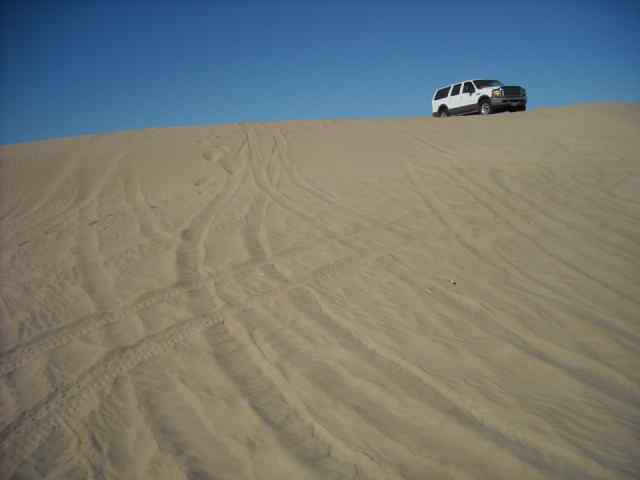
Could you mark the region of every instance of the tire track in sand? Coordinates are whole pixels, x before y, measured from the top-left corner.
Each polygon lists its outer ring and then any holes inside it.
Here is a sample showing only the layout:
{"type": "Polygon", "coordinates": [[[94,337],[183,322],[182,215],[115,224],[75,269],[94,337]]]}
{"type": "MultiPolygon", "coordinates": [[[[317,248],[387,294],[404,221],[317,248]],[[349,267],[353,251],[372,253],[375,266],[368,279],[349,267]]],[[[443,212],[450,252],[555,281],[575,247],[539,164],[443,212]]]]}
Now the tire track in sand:
{"type": "MultiPolygon", "coordinates": [[[[124,308],[118,306],[110,279],[101,267],[104,262],[99,250],[97,234],[90,224],[97,218],[95,200],[117,169],[123,155],[113,162],[105,175],[92,187],[87,187],[91,182],[87,181],[81,182],[88,203],[79,209],[79,222],[78,243],[80,247],[80,266],[87,283],[87,291],[100,311],[86,316],[70,324],[43,334],[27,344],[5,353],[0,357],[0,375],[4,375],[26,364],[33,358],[50,350],[61,346],[76,338],[108,325],[118,322],[130,315],[155,305],[179,297],[182,293],[192,294],[203,285],[206,280],[197,269],[197,259],[202,253],[197,250],[203,247],[197,240],[193,246],[196,251],[191,254],[183,249],[182,253],[188,269],[195,273],[183,276],[177,287],[171,287],[146,294],[144,298],[124,308]]],[[[155,224],[146,207],[135,171],[130,167],[124,171],[125,195],[130,206],[137,214],[142,232],[151,238],[156,239],[166,246],[175,244],[174,240],[155,224]]],[[[218,200],[219,192],[205,207],[203,211],[212,208],[218,200]]],[[[196,234],[204,236],[206,224],[196,234]]],[[[81,172],[79,175],[83,178],[89,174],[81,172]]],[[[242,144],[237,154],[243,150],[242,144]]]]}
{"type": "Polygon", "coordinates": [[[268,210],[270,203],[270,199],[262,191],[258,191],[256,195],[253,199],[249,211],[246,216],[243,239],[251,257],[250,263],[255,267],[257,265],[263,265],[261,272],[268,275],[276,281],[282,282],[288,280],[286,275],[282,273],[275,262],[275,259],[270,246],[266,225],[266,219],[268,210]]]}
{"type": "MultiPolygon", "coordinates": [[[[640,307],[640,302],[627,293],[617,289],[607,282],[592,275],[572,262],[551,251],[517,225],[504,210],[510,211],[516,219],[522,216],[522,212],[512,204],[513,200],[509,201],[499,197],[492,191],[474,180],[460,168],[444,169],[437,165],[431,165],[430,167],[437,170],[454,184],[461,188],[492,213],[506,222],[513,230],[524,238],[546,255],[562,264],[569,269],[634,304],[640,307]],[[493,201],[485,201],[481,195],[493,201]],[[497,210],[503,210],[502,214],[497,210]]],[[[528,207],[538,211],[542,217],[588,237],[597,233],[591,232],[561,217],[551,209],[542,209],[522,195],[517,195],[519,199],[526,203],[528,207]]],[[[434,145],[418,137],[412,135],[410,136],[414,141],[437,151],[453,162],[457,161],[455,154],[450,151],[434,145]]],[[[609,239],[598,236],[599,240],[612,248],[612,251],[616,251],[621,247],[610,243],[609,239]]],[[[516,198],[513,191],[505,187],[501,181],[496,184],[513,198],[516,198]]],[[[554,229],[544,229],[545,233],[562,239],[554,229]]],[[[591,259],[581,252],[577,252],[589,262],[591,259]]]]}
{"type": "MultiPolygon", "coordinates": [[[[340,204],[334,197],[309,183],[299,172],[296,163],[293,159],[289,151],[288,141],[284,132],[280,129],[276,129],[274,133],[274,150],[272,154],[282,165],[279,170],[285,173],[292,183],[292,184],[318,200],[334,209],[342,211],[349,216],[365,223],[369,228],[380,225],[379,221],[357,211],[349,206],[340,204]]],[[[270,185],[277,190],[277,185],[270,185]]]]}
{"type": "Polygon", "coordinates": [[[266,170],[268,163],[264,158],[260,148],[260,143],[256,132],[251,127],[245,127],[246,142],[249,147],[249,164],[251,173],[254,180],[259,189],[263,191],[273,202],[285,210],[302,220],[306,223],[312,225],[327,237],[335,241],[344,247],[351,250],[358,250],[355,246],[343,240],[339,233],[335,231],[320,221],[313,215],[303,210],[283,194],[272,187],[267,174],[266,170]]]}
{"type": "Polygon", "coordinates": [[[196,287],[195,285],[164,288],[145,295],[140,299],[132,304],[119,310],[109,310],[87,315],[69,324],[43,334],[26,344],[15,348],[3,354],[0,358],[0,376],[5,375],[27,364],[38,356],[69,343],[75,339],[81,337],[101,328],[125,319],[157,304],[169,302],[191,292],[196,287]]]}
{"type": "MultiPolygon", "coordinates": [[[[95,393],[108,387],[116,376],[133,368],[142,361],[164,352],[177,343],[187,340],[215,323],[209,316],[197,316],[176,326],[141,340],[137,344],[109,353],[104,360],[95,365],[77,381],[54,392],[34,409],[24,413],[0,434],[0,464],[5,472],[13,472],[25,458],[29,456],[68,412],[77,410],[95,393]]],[[[335,455],[351,457],[347,449],[340,448],[340,454],[331,446],[336,442],[327,434],[318,434],[318,429],[313,420],[302,416],[296,409],[291,426],[277,436],[287,445],[296,448],[297,456],[322,465],[323,472],[336,478],[356,478],[368,470],[371,461],[364,456],[356,458],[356,462],[337,460],[335,455]],[[327,436],[330,440],[317,440],[316,435],[327,436]],[[323,451],[327,451],[318,458],[318,451],[323,451]]],[[[201,212],[195,215],[187,231],[204,233],[215,216],[215,209],[212,204],[204,208],[212,216],[208,218],[201,212]]],[[[250,388],[249,381],[257,381],[268,388],[273,382],[260,376],[254,377],[249,372],[242,373],[230,371],[230,375],[241,388],[250,388]]],[[[211,312],[216,310],[213,298],[199,291],[191,297],[191,308],[196,311],[204,308],[211,312]]],[[[179,265],[184,268],[181,274],[183,280],[194,280],[201,285],[203,278],[199,264],[184,262],[179,265]]],[[[204,239],[197,236],[186,236],[183,248],[189,259],[199,258],[188,249],[196,250],[204,239]]],[[[269,406],[266,411],[257,404],[253,407],[265,418],[270,414],[269,406]]],[[[225,187],[224,199],[230,198],[235,190],[225,187]]],[[[123,316],[108,317],[104,321],[116,321],[123,316]]],[[[245,364],[248,368],[258,368],[250,361],[245,364]]],[[[320,270],[328,269],[335,270],[333,266],[323,266],[320,270]]],[[[295,396],[289,395],[291,403],[295,403],[295,396]]],[[[226,359],[219,355],[220,362],[224,363],[226,359]]],[[[236,364],[227,362],[228,369],[236,364]]],[[[238,348],[239,343],[233,340],[238,348]]],[[[356,263],[361,259],[355,258],[356,263]]]]}
{"type": "Polygon", "coordinates": [[[131,162],[124,168],[123,182],[125,197],[131,209],[136,215],[140,228],[141,233],[150,240],[158,242],[167,249],[173,247],[175,243],[174,239],[164,229],[157,221],[144,197],[137,172],[132,162],[131,162]]]}
{"type": "MultiPolygon", "coordinates": [[[[116,370],[122,374],[136,367],[140,362],[171,350],[174,346],[185,342],[214,325],[220,309],[213,309],[207,320],[199,315],[139,341],[134,345],[110,353],[87,371],[76,381],[61,387],[34,408],[22,414],[0,433],[0,467],[13,471],[46,439],[47,433],[64,419],[68,422],[73,422],[73,415],[65,415],[69,408],[76,411],[99,392],[110,387],[111,381],[100,381],[105,372],[116,370]],[[133,352],[126,355],[120,355],[125,352],[133,352]]],[[[322,445],[321,451],[333,441],[328,433],[322,434],[322,429],[305,413],[305,407],[297,402],[295,395],[287,394],[291,404],[297,407],[290,411],[303,412],[294,414],[295,423],[279,436],[284,436],[284,444],[303,450],[295,454],[302,458],[314,458],[318,451],[318,445],[322,445]],[[317,443],[313,438],[318,435],[328,439],[317,443]]],[[[223,307],[222,313],[230,317],[256,302],[284,294],[311,281],[318,276],[336,275],[338,271],[351,271],[363,262],[371,261],[392,251],[398,245],[386,246],[364,256],[358,255],[316,268],[299,281],[279,287],[247,299],[244,305],[223,307]]],[[[377,474],[365,472],[376,470],[375,463],[364,454],[353,453],[353,467],[341,462],[340,470],[347,473],[340,478],[379,478],[377,474]]],[[[251,350],[235,339],[225,327],[223,333],[235,347],[245,352],[242,361],[249,372],[235,373],[241,377],[234,380],[247,392],[251,372],[255,372],[261,362],[246,360],[251,350]]],[[[182,294],[182,289],[169,288],[151,295],[145,295],[135,306],[141,309],[162,300],[163,295],[172,296],[182,294]]],[[[251,381],[257,382],[276,395],[280,395],[269,380],[257,378],[251,381]]],[[[332,465],[336,454],[335,448],[333,454],[319,459],[325,464],[332,465]]],[[[219,354],[218,358],[230,368],[235,363],[219,354]]],[[[126,317],[126,311],[115,320],[112,312],[105,321],[117,321],[126,317]]],[[[215,343],[219,340],[219,336],[213,334],[206,337],[215,343]]],[[[277,378],[277,373],[272,373],[271,378],[277,378]]],[[[78,334],[83,333],[78,325],[78,334]]],[[[90,323],[86,328],[94,328],[90,323]]],[[[235,379],[233,373],[229,377],[235,379]]]]}
{"type": "MultiPolygon", "coordinates": [[[[128,372],[142,362],[167,352],[204,332],[210,344],[225,343],[234,350],[242,351],[240,363],[243,372],[228,372],[230,378],[245,392],[250,391],[253,385],[258,384],[275,395],[284,395],[273,388],[274,382],[256,375],[260,362],[250,359],[251,351],[246,346],[247,342],[241,342],[234,337],[221,319],[236,315],[258,300],[282,295],[309,282],[316,276],[335,272],[337,268],[351,270],[364,261],[371,261],[379,256],[386,255],[390,249],[383,249],[374,255],[370,253],[366,257],[356,256],[352,259],[339,262],[339,265],[324,265],[311,272],[303,279],[249,299],[246,305],[215,307],[206,315],[196,316],[140,340],[136,344],[120,348],[109,353],[75,381],[58,389],[30,410],[22,413],[0,433],[0,471],[13,473],[21,463],[36,450],[52,430],[66,422],[74,423],[77,419],[74,413],[84,407],[87,402],[96,401],[97,394],[109,388],[117,376],[128,372]],[[205,332],[215,325],[214,332],[205,332]]],[[[301,449],[297,454],[303,458],[316,458],[318,445],[322,445],[321,452],[334,451],[322,462],[330,465],[335,461],[335,451],[325,447],[332,442],[327,440],[312,440],[317,436],[330,438],[329,434],[322,434],[322,429],[301,413],[291,413],[298,420],[279,436],[285,436],[284,444],[301,449]]],[[[343,461],[339,471],[346,471],[348,475],[335,478],[380,478],[377,474],[365,475],[367,471],[376,470],[374,463],[364,455],[355,454],[354,464],[346,467],[343,461]]],[[[230,370],[236,363],[223,352],[216,353],[216,358],[230,370]]],[[[289,393],[290,403],[294,405],[299,404],[293,395],[289,393]]],[[[295,412],[305,412],[304,405],[299,405],[295,412]]],[[[270,414],[264,407],[261,416],[270,414]]]]}
{"type": "MultiPolygon", "coordinates": [[[[36,190],[37,197],[31,206],[25,208],[25,212],[11,212],[3,218],[0,218],[0,221],[9,223],[14,226],[27,217],[36,213],[51,202],[50,201],[60,189],[67,179],[72,176],[76,169],[79,160],[77,155],[72,157],[69,161],[65,162],[64,167],[56,171],[53,177],[42,190],[36,190]]],[[[22,203],[27,201],[23,198],[20,198],[18,204],[11,210],[19,210],[22,203]]],[[[17,229],[8,227],[9,232],[17,229]]]]}
{"type": "MultiPolygon", "coordinates": [[[[343,479],[358,478],[363,471],[371,470],[368,465],[370,461],[363,456],[355,463],[352,458],[353,453],[339,443],[313,421],[309,414],[294,406],[298,403],[295,395],[284,387],[285,381],[279,381],[277,373],[268,369],[250,341],[242,340],[243,327],[237,323],[234,328],[220,321],[206,336],[213,349],[212,354],[223,370],[244,394],[254,410],[271,429],[282,444],[299,460],[322,471],[325,478],[343,479]]],[[[183,258],[190,259],[177,264],[183,270],[180,276],[189,281],[198,272],[203,259],[195,256],[196,245],[203,239],[194,235],[183,238],[183,258]]],[[[253,148],[251,135],[248,131],[246,144],[249,155],[245,164],[260,190],[279,203],[285,203],[269,189],[261,171],[255,163],[255,148],[260,148],[256,142],[253,148]]],[[[190,308],[194,314],[216,310],[216,301],[204,292],[191,297],[190,308]]],[[[203,224],[211,225],[217,212],[213,209],[204,211],[194,219],[186,232],[207,232],[203,224]]],[[[225,195],[219,203],[222,207],[231,195],[225,195]]],[[[230,188],[229,192],[236,191],[230,188]]]]}
{"type": "MultiPolygon", "coordinates": [[[[525,203],[532,209],[539,212],[542,217],[577,233],[584,235],[588,238],[593,237],[598,239],[598,243],[607,244],[615,253],[626,246],[616,242],[609,236],[602,236],[598,230],[588,230],[585,226],[577,224],[574,220],[565,218],[561,213],[566,205],[551,197],[547,197],[547,201],[552,202],[559,208],[544,208],[529,198],[508,187],[506,182],[502,181],[500,171],[491,169],[489,176],[500,189],[504,191],[512,200],[505,204],[504,198],[497,198],[494,192],[486,189],[476,182],[474,182],[477,187],[486,191],[517,216],[522,216],[522,212],[512,205],[513,201],[517,199],[525,203]]],[[[403,135],[408,136],[412,141],[437,152],[454,164],[459,162],[455,152],[451,150],[432,143],[420,137],[403,132],[403,135]]],[[[548,182],[557,181],[555,171],[550,171],[548,167],[539,164],[535,167],[542,169],[541,176],[548,182]]],[[[588,220],[584,213],[574,209],[574,213],[588,220]]],[[[635,241],[620,233],[616,232],[627,241],[635,241]]],[[[463,175],[463,168],[453,169],[463,175]]],[[[555,234],[555,230],[550,228],[549,233],[555,234]]],[[[467,176],[468,181],[473,182],[472,178],[467,176]]],[[[586,185],[578,184],[582,189],[586,185]]],[[[556,188],[557,192],[564,189],[556,188]]],[[[431,166],[438,168],[437,164],[431,166]]],[[[439,167],[440,172],[444,170],[439,167]]]]}
{"type": "MultiPolygon", "coordinates": [[[[98,313],[88,315],[73,323],[47,333],[23,346],[17,348],[2,355],[0,366],[0,375],[6,374],[25,364],[37,355],[63,345],[76,338],[113,323],[152,306],[178,297],[184,293],[189,294],[197,292],[207,280],[198,270],[197,259],[201,253],[197,251],[189,255],[188,250],[184,255],[187,269],[195,274],[185,274],[178,287],[158,290],[127,307],[113,309],[113,305],[118,304],[113,288],[112,282],[102,267],[104,262],[99,250],[97,234],[91,224],[96,216],[96,198],[115,172],[122,157],[119,157],[98,183],[85,194],[90,200],[89,204],[80,209],[78,241],[80,253],[80,266],[87,283],[87,290],[94,303],[100,309],[98,313]]],[[[155,225],[145,212],[139,184],[133,170],[129,169],[125,173],[125,193],[132,209],[138,213],[142,231],[164,243],[174,243],[171,239],[155,225]]],[[[193,222],[201,222],[203,217],[219,200],[217,194],[195,218],[193,222]]],[[[190,233],[204,237],[208,225],[195,225],[190,233]]],[[[186,249],[190,248],[199,249],[203,240],[199,238],[192,245],[182,246],[186,249]]],[[[88,182],[81,182],[86,191],[88,182]]],[[[238,153],[243,150],[242,144],[238,153]]]]}
{"type": "MultiPolygon", "coordinates": [[[[526,239],[545,255],[563,265],[569,270],[604,288],[611,293],[636,306],[640,305],[638,301],[627,293],[615,288],[607,282],[598,278],[551,251],[517,225],[503,209],[510,210],[517,219],[521,214],[510,202],[506,202],[465,174],[459,169],[453,169],[456,173],[450,173],[436,164],[429,167],[438,171],[453,184],[467,192],[477,202],[498,218],[502,219],[513,231],[526,239]],[[490,202],[480,197],[481,193],[496,201],[490,202]],[[469,187],[469,183],[476,191],[469,187]]],[[[456,161],[456,157],[452,152],[413,135],[404,134],[419,144],[424,145],[438,152],[452,161],[456,161]]],[[[553,295],[556,289],[541,280],[532,276],[526,272],[516,268],[516,271],[534,283],[539,285],[553,295]]],[[[548,212],[544,212],[545,216],[568,228],[574,227],[548,212]]],[[[463,242],[468,250],[472,249],[478,258],[489,264],[484,258],[479,256],[481,252],[467,242],[463,242]]],[[[515,265],[498,252],[505,261],[515,268],[515,265]]],[[[623,326],[616,324],[612,328],[624,330],[623,326]]],[[[435,200],[433,199],[427,203],[432,207],[435,200]]],[[[416,190],[419,182],[412,181],[416,190]]],[[[459,241],[463,239],[459,234],[455,234],[459,241]]],[[[587,235],[587,231],[575,230],[587,235]]],[[[420,196],[426,201],[423,191],[420,196]]],[[[625,334],[635,336],[630,331],[625,334]]],[[[549,232],[559,238],[555,232],[549,232]]],[[[439,219],[444,220],[440,214],[439,219]]],[[[585,304],[588,309],[590,304],[585,304]]],[[[418,168],[424,168],[421,164],[418,168]]]]}
{"type": "Polygon", "coordinates": [[[78,264],[81,275],[84,280],[84,288],[97,310],[106,310],[118,305],[117,296],[114,289],[113,280],[104,267],[104,259],[100,250],[99,240],[95,226],[95,220],[97,216],[97,201],[93,200],[86,206],[80,209],[78,217],[78,264]]]}
{"type": "MultiPolygon", "coordinates": [[[[427,405],[478,438],[489,442],[494,448],[508,452],[519,463],[525,464],[545,476],[554,472],[554,466],[561,465],[566,472],[578,476],[582,475],[580,465],[584,460],[577,452],[565,449],[561,451],[548,447],[545,439],[530,432],[526,441],[515,429],[506,428],[479,410],[470,402],[459,396],[443,382],[435,381],[422,369],[407,362],[395,352],[387,347],[365,340],[355,333],[344,323],[339,320],[340,316],[323,301],[318,291],[311,287],[299,287],[291,297],[294,307],[303,314],[301,318],[306,318],[314,322],[314,326],[325,330],[330,338],[335,338],[344,349],[354,353],[366,365],[377,371],[387,373],[394,390],[400,390],[407,396],[427,405]]],[[[600,469],[600,474],[606,477],[608,473],[606,467],[600,469]]],[[[414,435],[423,436],[422,432],[417,431],[414,435]]],[[[592,465],[594,470],[598,469],[596,465],[592,465]]],[[[331,392],[331,385],[326,388],[331,392]]]]}
{"type": "Polygon", "coordinates": [[[0,469],[7,478],[11,478],[23,461],[33,453],[55,428],[63,428],[64,422],[76,423],[77,419],[76,413],[89,403],[97,401],[99,393],[109,388],[117,377],[149,359],[172,349],[177,345],[183,343],[219,321],[215,316],[201,316],[186,320],[159,333],[144,338],[134,345],[116,349],[92,367],[77,380],[64,388],[57,390],[31,410],[25,412],[0,433],[0,469]]]}
{"type": "MultiPolygon", "coordinates": [[[[510,327],[501,325],[512,333],[510,342],[516,349],[540,359],[571,377],[577,381],[592,386],[594,381],[599,386],[606,385],[613,381],[628,385],[629,379],[612,371],[608,375],[603,373],[612,368],[604,364],[598,367],[591,361],[587,361],[599,375],[591,379],[585,376],[581,368],[575,368],[581,363],[568,361],[567,354],[572,358],[577,354],[561,346],[543,339],[539,339],[534,333],[533,337],[537,340],[533,343],[526,341],[524,337],[510,327]],[[553,344],[555,348],[548,348],[553,344]]],[[[406,164],[409,180],[413,187],[424,203],[436,216],[443,225],[450,231],[461,246],[480,261],[492,269],[497,268],[476,246],[466,240],[454,223],[447,221],[441,211],[442,207],[436,197],[425,190],[419,188],[420,182],[415,179],[414,166],[410,162],[406,164]]],[[[510,308],[529,318],[535,318],[535,314],[524,305],[507,302],[510,308]]],[[[626,387],[621,388],[617,386],[611,389],[616,392],[624,392],[626,387]]],[[[535,282],[535,279],[527,275],[522,278],[535,282]]],[[[584,356],[580,355],[583,362],[587,360],[584,356]]],[[[523,272],[515,270],[519,274],[523,276],[523,272]]],[[[485,294],[493,296],[489,291],[485,294]]],[[[605,393],[610,389],[604,389],[605,393]]]]}
{"type": "MultiPolygon", "coordinates": [[[[265,260],[244,264],[239,267],[228,272],[223,272],[222,277],[208,274],[191,283],[179,282],[171,286],[161,288],[145,293],[135,301],[118,311],[108,310],[86,315],[70,323],[50,331],[45,332],[31,340],[27,343],[7,351],[0,355],[0,376],[5,375],[27,363],[39,355],[43,355],[48,351],[62,346],[77,338],[150,308],[157,304],[174,302],[186,295],[190,295],[203,285],[213,281],[221,287],[235,281],[234,273],[246,273],[254,269],[262,270],[263,268],[273,266],[275,258],[283,258],[304,251],[305,247],[299,246],[286,249],[265,260]]],[[[330,263],[313,269],[299,281],[287,279],[283,276],[280,280],[289,284],[295,285],[313,276],[314,272],[322,272],[332,268],[330,263]]],[[[394,221],[381,226],[400,236],[405,237],[407,233],[401,233],[396,223],[412,218],[413,213],[394,221]]],[[[346,239],[356,237],[364,232],[372,230],[379,227],[374,227],[370,229],[363,229],[342,236],[346,239]]],[[[387,250],[379,248],[380,253],[387,250]]],[[[265,294],[275,290],[268,289],[265,294]]],[[[313,248],[313,241],[311,246],[305,248],[313,248]]]]}
{"type": "Polygon", "coordinates": [[[240,321],[226,322],[215,325],[204,334],[212,348],[212,354],[218,363],[243,394],[251,407],[271,430],[284,448],[305,465],[322,472],[322,478],[331,479],[386,478],[398,478],[389,472],[381,473],[381,467],[361,452],[356,452],[336,438],[316,421],[301,401],[289,389],[286,382],[274,367],[267,362],[251,340],[240,321]],[[228,324],[235,324],[231,329],[228,324]]]}
{"type": "Polygon", "coordinates": [[[213,306],[220,305],[222,301],[218,298],[216,291],[212,292],[203,285],[206,276],[203,272],[203,266],[205,255],[205,242],[210,228],[215,219],[240,188],[248,174],[247,161],[245,157],[248,147],[247,142],[242,142],[234,155],[235,162],[242,162],[226,180],[220,192],[216,195],[199,211],[191,218],[188,224],[180,233],[180,240],[176,250],[176,263],[179,283],[195,285],[196,289],[192,293],[191,301],[193,310],[203,313],[207,312],[213,306]]]}
{"type": "Polygon", "coordinates": [[[76,175],[77,179],[78,190],[72,202],[60,212],[40,221],[31,223],[25,227],[25,229],[20,231],[16,229],[11,231],[7,240],[13,240],[28,232],[33,232],[51,225],[59,226],[64,225],[77,218],[78,212],[83,208],[89,206],[104,186],[106,181],[111,178],[120,162],[127,154],[125,151],[105,159],[107,166],[102,175],[97,176],[93,175],[89,166],[82,164],[76,165],[76,170],[68,175],[71,176],[76,175]]]}

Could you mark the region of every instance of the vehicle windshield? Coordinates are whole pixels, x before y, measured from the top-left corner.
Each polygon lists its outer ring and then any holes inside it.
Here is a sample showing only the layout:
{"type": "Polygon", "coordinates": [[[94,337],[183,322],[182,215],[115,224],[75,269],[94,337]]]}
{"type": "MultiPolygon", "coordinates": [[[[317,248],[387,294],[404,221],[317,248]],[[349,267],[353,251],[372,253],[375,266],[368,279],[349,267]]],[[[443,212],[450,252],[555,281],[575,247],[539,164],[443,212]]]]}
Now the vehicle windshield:
{"type": "Polygon", "coordinates": [[[489,87],[499,87],[503,86],[503,83],[499,81],[495,80],[474,80],[475,86],[479,89],[481,89],[489,87]]]}

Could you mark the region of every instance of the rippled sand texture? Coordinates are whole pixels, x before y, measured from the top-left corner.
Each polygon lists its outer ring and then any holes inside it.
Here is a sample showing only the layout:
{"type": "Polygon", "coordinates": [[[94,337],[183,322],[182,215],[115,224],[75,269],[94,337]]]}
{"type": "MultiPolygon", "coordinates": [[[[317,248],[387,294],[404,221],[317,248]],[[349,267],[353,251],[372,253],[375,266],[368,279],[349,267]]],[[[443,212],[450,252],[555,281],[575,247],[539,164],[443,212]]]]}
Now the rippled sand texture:
{"type": "Polygon", "coordinates": [[[474,118],[301,122],[148,130],[0,148],[0,477],[20,479],[517,479],[639,479],[640,473],[640,105],[585,106],[474,118]]]}

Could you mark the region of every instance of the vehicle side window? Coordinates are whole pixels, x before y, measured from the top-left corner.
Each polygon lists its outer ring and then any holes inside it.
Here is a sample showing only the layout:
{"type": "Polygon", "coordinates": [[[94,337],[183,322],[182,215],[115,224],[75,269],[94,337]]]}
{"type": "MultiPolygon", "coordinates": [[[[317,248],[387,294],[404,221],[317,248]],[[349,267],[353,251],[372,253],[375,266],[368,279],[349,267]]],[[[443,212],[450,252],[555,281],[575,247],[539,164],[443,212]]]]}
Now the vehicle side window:
{"type": "Polygon", "coordinates": [[[454,96],[459,94],[460,90],[461,84],[457,84],[452,88],[451,95],[452,96],[454,96]]]}
{"type": "Polygon", "coordinates": [[[463,88],[463,93],[473,93],[475,92],[475,88],[473,86],[471,82],[465,82],[463,88]]]}
{"type": "Polygon", "coordinates": [[[449,87],[448,87],[438,90],[434,98],[436,100],[443,99],[441,98],[446,98],[448,95],[449,87]]]}

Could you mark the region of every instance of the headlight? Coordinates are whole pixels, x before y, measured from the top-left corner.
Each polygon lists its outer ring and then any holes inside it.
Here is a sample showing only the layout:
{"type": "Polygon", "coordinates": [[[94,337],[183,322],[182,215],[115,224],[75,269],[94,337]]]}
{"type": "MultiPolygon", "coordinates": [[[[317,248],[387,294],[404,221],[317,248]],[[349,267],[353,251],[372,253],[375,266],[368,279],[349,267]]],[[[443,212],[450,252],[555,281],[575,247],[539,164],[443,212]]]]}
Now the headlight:
{"type": "Polygon", "coordinates": [[[493,97],[500,97],[504,96],[504,92],[499,88],[492,90],[491,95],[493,97]]]}

